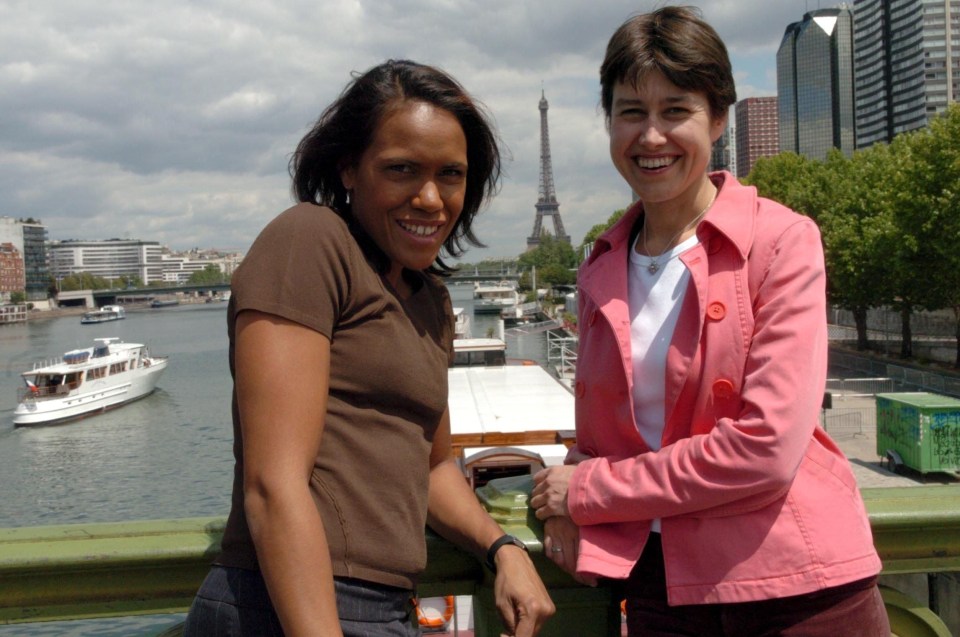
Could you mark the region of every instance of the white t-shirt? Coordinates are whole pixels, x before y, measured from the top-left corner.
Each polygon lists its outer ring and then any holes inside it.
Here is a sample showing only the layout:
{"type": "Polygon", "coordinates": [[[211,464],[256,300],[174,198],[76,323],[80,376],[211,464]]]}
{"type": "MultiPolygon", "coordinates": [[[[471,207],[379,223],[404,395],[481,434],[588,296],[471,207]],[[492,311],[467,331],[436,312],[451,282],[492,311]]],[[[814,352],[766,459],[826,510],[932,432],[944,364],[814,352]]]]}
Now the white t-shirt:
{"type": "MultiPolygon", "coordinates": [[[[629,310],[631,319],[631,352],[634,380],[632,398],[634,415],[639,433],[650,449],[656,451],[660,449],[665,422],[665,384],[666,358],[688,285],[690,274],[683,262],[676,257],[699,243],[695,234],[656,259],[660,269],[652,274],[648,269],[652,258],[636,253],[636,242],[630,253],[628,279],[629,310]]],[[[660,532],[660,519],[653,520],[653,531],[660,532]]]]}

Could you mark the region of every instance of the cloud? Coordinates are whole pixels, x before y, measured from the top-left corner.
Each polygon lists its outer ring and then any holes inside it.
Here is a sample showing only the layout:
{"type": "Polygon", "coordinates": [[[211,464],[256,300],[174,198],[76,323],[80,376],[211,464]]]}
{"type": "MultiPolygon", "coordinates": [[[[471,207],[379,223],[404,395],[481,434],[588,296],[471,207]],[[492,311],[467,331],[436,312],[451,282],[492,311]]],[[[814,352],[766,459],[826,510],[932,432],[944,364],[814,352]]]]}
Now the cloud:
{"type": "MultiPolygon", "coordinates": [[[[480,217],[475,229],[490,248],[468,252],[467,259],[520,254],[533,227],[539,172],[539,101],[543,90],[549,102],[550,141],[557,194],[565,230],[579,243],[586,231],[629,201],[629,192],[610,165],[602,118],[598,111],[598,69],[609,34],[629,15],[662,3],[546,1],[398,0],[391,2],[360,0],[213,0],[209,1],[81,0],[13,0],[0,4],[0,177],[0,215],[41,218],[54,239],[127,237],[159,241],[178,250],[196,246],[246,249],[267,220],[291,204],[286,162],[300,137],[355,72],[393,56],[433,63],[451,72],[491,110],[508,155],[502,193],[480,217]]],[[[774,56],[785,25],[802,17],[791,2],[731,1],[699,2],[730,48],[741,96],[775,93],[774,56]]]]}

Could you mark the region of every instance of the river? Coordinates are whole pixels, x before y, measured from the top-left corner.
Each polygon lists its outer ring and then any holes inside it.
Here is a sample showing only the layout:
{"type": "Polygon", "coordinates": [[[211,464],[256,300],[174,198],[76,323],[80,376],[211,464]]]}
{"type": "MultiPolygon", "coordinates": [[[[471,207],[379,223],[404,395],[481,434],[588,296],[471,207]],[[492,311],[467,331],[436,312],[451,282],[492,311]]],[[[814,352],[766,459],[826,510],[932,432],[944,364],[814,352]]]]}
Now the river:
{"type": "MultiPolygon", "coordinates": [[[[43,525],[227,515],[229,507],[232,470],[230,406],[231,381],[227,362],[226,303],[214,303],[128,311],[126,320],[83,326],[77,316],[38,320],[0,327],[0,528],[43,525]],[[12,420],[21,373],[37,362],[75,348],[90,346],[96,337],[119,337],[125,341],[147,343],[154,355],[169,356],[169,365],[153,395],[118,409],[67,424],[29,428],[13,428],[12,420]]],[[[0,626],[0,637],[17,636],[31,637],[124,637],[153,635],[177,620],[176,616],[151,616],[121,619],[0,626]]],[[[545,361],[546,338],[543,334],[507,337],[507,356],[545,361]]],[[[450,286],[453,303],[472,315],[472,285],[450,286]]],[[[496,317],[472,316],[472,335],[483,336],[496,327],[496,317]]]]}

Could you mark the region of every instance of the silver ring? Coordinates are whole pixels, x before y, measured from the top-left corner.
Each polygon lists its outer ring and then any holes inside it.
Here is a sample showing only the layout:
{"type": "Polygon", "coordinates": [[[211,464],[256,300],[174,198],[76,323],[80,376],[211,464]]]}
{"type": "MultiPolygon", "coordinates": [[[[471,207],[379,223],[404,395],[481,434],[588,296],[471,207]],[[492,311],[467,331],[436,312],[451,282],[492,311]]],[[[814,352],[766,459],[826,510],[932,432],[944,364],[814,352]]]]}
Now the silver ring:
{"type": "Polygon", "coordinates": [[[551,547],[551,552],[554,553],[561,553],[563,552],[563,548],[562,547],[558,547],[554,546],[556,547],[551,547]]]}

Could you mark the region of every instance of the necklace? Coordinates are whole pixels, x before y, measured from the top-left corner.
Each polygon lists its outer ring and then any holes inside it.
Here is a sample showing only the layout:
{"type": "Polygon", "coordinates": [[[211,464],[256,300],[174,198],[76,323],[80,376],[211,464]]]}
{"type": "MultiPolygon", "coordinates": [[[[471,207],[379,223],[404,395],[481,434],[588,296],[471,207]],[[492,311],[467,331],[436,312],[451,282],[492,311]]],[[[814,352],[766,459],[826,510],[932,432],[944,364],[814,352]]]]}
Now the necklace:
{"type": "Polygon", "coordinates": [[[694,219],[683,227],[675,234],[661,253],[655,257],[650,252],[647,246],[646,224],[644,220],[643,233],[643,243],[644,249],[651,262],[647,265],[647,272],[652,275],[657,273],[661,267],[660,258],[672,249],[677,239],[688,229],[692,226],[696,226],[714,202],[717,193],[714,193],[707,205],[696,215],[694,219]]]}

